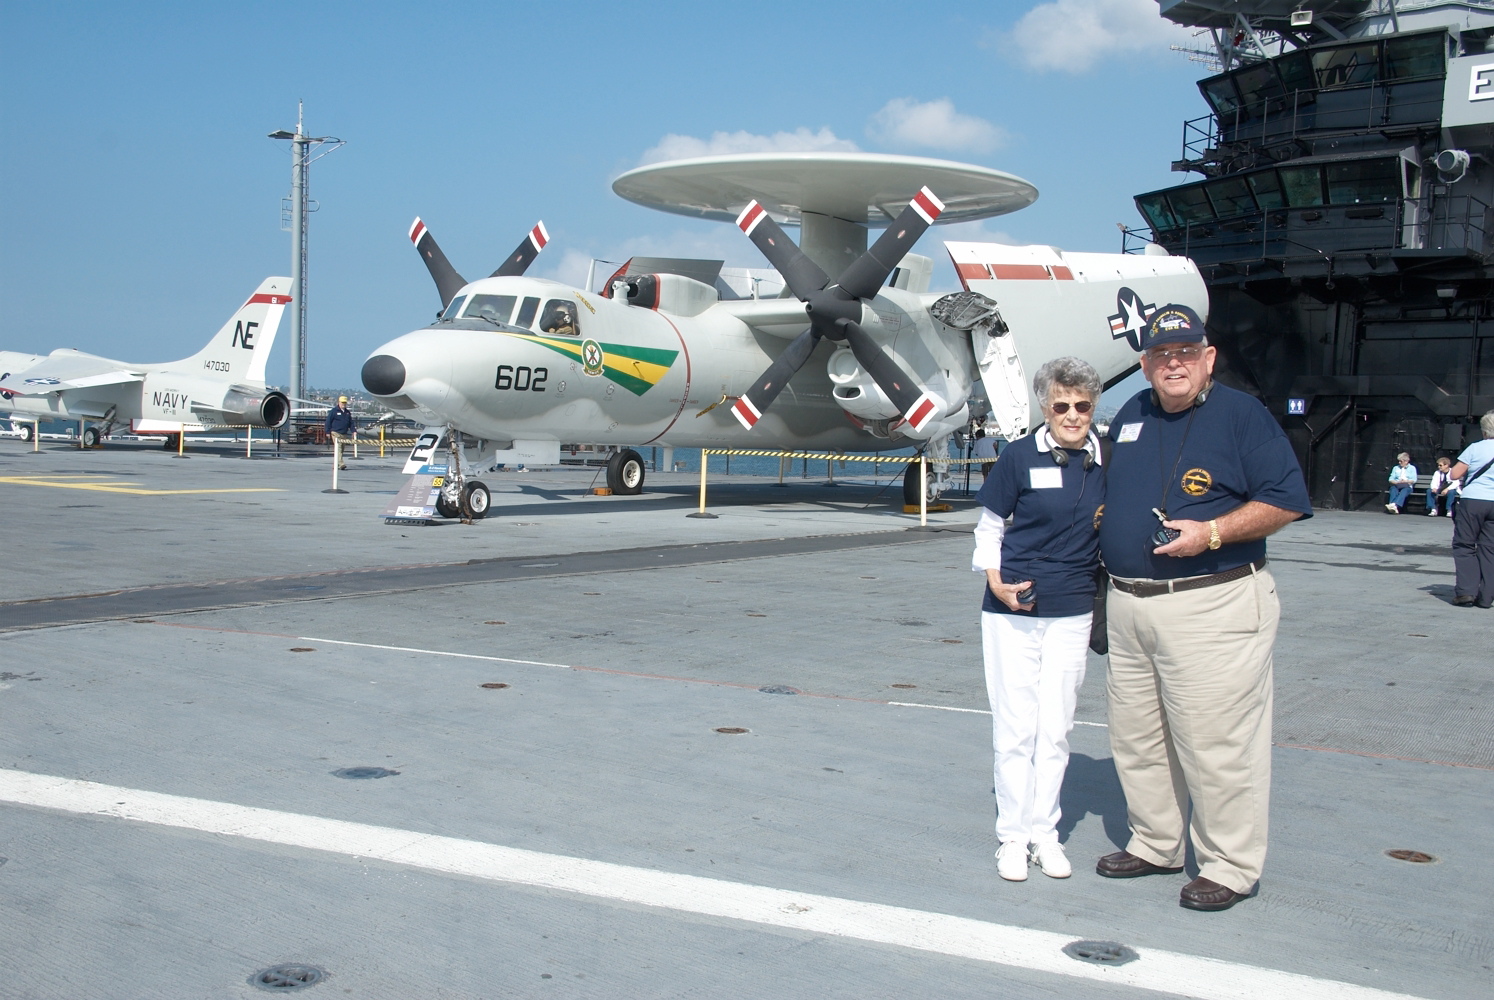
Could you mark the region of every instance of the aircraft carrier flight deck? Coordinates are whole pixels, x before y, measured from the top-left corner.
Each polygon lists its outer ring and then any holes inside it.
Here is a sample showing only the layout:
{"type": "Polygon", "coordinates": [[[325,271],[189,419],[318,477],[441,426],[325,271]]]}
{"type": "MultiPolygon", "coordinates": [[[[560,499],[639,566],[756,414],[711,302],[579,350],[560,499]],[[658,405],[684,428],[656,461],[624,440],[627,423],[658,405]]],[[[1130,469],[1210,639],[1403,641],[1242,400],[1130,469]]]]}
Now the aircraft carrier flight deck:
{"type": "Polygon", "coordinates": [[[1453,607],[1449,520],[1323,510],[1269,542],[1284,612],[1276,654],[1273,844],[1259,895],[1222,914],[1181,910],[1172,880],[1097,878],[1093,860],[1125,843],[1126,814],[1107,739],[1103,659],[1091,657],[1076,716],[1061,828],[1075,876],[1007,884],[995,876],[990,721],[980,658],[979,579],[970,570],[974,505],[958,497],[922,531],[891,488],[846,481],[711,476],[710,519],[694,519],[696,475],[653,472],[641,497],[589,496],[592,468],[485,473],[493,509],[475,524],[388,525],[378,516],[402,483],[401,456],[357,458],[331,495],[329,459],[245,459],[229,452],[96,449],[0,440],[0,499],[7,523],[0,635],[0,997],[256,997],[278,975],[309,997],[614,997],[1485,997],[1494,978],[1487,832],[1494,827],[1494,723],[1489,611],[1453,607]],[[1127,961],[1093,963],[1068,945],[1099,941],[1127,961]]]}

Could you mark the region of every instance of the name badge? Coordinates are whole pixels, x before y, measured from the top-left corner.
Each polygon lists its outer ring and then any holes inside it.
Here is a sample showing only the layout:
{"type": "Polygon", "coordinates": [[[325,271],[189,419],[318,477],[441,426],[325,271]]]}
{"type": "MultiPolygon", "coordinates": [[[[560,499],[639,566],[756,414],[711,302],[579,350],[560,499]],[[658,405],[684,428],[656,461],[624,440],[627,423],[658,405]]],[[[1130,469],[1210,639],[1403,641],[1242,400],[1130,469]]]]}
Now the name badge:
{"type": "Polygon", "coordinates": [[[1130,443],[1138,440],[1143,424],[1139,422],[1122,425],[1117,439],[1118,443],[1130,443]]]}
{"type": "Polygon", "coordinates": [[[1046,468],[1037,467],[1030,469],[1030,488],[1037,489],[1062,488],[1063,484],[1061,468],[1055,466],[1046,468]]]}

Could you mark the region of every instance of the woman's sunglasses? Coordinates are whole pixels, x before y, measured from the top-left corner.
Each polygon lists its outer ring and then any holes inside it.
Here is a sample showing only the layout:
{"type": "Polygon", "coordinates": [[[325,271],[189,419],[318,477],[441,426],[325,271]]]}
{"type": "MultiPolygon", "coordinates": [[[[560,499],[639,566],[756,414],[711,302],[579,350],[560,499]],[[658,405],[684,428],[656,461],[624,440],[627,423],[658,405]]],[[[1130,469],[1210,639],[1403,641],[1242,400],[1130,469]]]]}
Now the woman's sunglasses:
{"type": "MultiPolygon", "coordinates": [[[[1094,404],[1088,401],[1082,401],[1072,404],[1074,409],[1081,414],[1089,413],[1093,408],[1094,404]]],[[[1067,402],[1057,402],[1049,404],[1054,413],[1061,415],[1067,413],[1071,405],[1067,402]]]]}

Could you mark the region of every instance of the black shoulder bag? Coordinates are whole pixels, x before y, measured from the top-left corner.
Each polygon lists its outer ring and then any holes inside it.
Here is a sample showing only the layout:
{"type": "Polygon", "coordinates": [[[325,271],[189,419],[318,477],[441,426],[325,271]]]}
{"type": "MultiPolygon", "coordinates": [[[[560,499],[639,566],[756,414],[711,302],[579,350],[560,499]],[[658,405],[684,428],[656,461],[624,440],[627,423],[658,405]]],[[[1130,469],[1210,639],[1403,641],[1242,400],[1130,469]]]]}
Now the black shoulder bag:
{"type": "MultiPolygon", "coordinates": [[[[1108,573],[1102,561],[1097,566],[1095,575],[1096,591],[1092,616],[1092,623],[1089,641],[1089,648],[1098,655],[1108,655],[1108,630],[1106,604],[1109,579],[1108,573]]],[[[1102,482],[1108,482],[1108,473],[1114,443],[1107,437],[1101,437],[1099,441],[1102,472],[1102,482]]]]}

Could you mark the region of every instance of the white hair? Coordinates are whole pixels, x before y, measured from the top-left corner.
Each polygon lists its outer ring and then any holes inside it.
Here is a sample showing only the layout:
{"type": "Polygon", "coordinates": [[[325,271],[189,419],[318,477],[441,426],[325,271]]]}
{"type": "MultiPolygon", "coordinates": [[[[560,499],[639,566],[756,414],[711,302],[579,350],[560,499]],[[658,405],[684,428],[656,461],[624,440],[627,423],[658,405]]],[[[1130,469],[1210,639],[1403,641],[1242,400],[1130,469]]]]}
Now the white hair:
{"type": "Polygon", "coordinates": [[[1097,401],[1103,389],[1103,382],[1097,370],[1088,362],[1076,357],[1068,356],[1049,360],[1039,368],[1033,379],[1033,389],[1040,402],[1046,406],[1054,384],[1067,388],[1078,389],[1087,393],[1092,401],[1097,401]]]}
{"type": "Polygon", "coordinates": [[[1482,415],[1480,422],[1481,429],[1485,438],[1494,438],[1494,410],[1490,410],[1482,415]]]}

